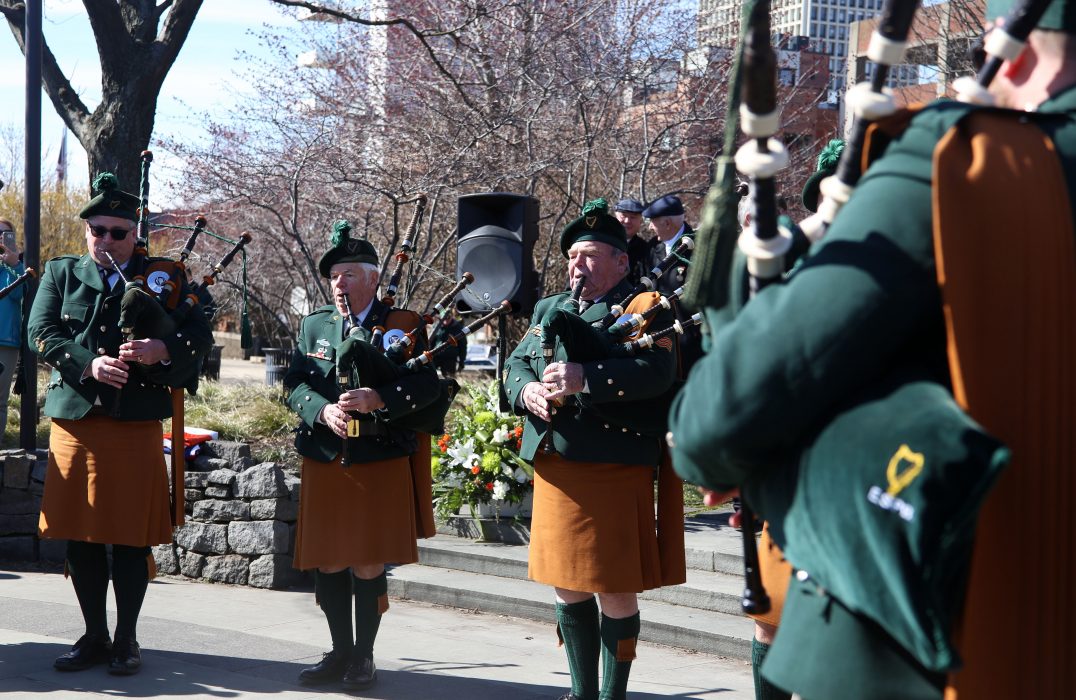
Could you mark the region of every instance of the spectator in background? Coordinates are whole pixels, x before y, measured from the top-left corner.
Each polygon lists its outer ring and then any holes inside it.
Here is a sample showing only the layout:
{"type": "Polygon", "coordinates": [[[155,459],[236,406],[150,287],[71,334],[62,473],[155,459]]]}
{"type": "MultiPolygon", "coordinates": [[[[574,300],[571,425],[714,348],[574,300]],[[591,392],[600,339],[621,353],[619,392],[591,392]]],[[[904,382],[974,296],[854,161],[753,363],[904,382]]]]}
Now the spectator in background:
{"type": "MultiPolygon", "coordinates": [[[[451,377],[464,369],[467,350],[467,337],[462,335],[456,346],[447,348],[444,352],[435,357],[434,361],[442,376],[451,377]]],[[[449,309],[442,320],[436,324],[431,339],[430,347],[436,347],[441,343],[447,341],[453,334],[462,333],[463,325],[456,317],[454,310],[449,309]]]]}
{"type": "Polygon", "coordinates": [[[628,280],[632,286],[636,285],[641,277],[648,272],[649,253],[647,240],[640,235],[642,227],[644,205],[639,200],[632,198],[620,199],[616,206],[614,213],[616,219],[625,227],[628,244],[628,257],[629,261],[628,280]]]}
{"type": "MultiPolygon", "coordinates": [[[[7,425],[9,395],[19,354],[21,339],[22,316],[21,309],[26,286],[20,285],[0,301],[0,382],[0,416],[3,420],[3,427],[7,425]]],[[[0,288],[6,287],[25,271],[16,242],[15,228],[11,221],[0,218],[0,242],[3,246],[3,252],[0,256],[0,288]]]]}

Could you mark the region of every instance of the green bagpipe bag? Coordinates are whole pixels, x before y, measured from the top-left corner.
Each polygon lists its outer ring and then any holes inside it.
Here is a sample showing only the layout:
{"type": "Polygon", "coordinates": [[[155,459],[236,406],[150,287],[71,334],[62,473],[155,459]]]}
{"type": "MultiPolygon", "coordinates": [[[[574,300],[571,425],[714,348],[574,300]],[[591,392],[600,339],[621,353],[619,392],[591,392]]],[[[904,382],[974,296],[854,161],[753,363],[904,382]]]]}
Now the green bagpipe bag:
{"type": "Polygon", "coordinates": [[[960,664],[951,639],[952,627],[961,610],[979,509],[1009,457],[1009,451],[958,407],[947,388],[925,378],[927,373],[904,369],[838,411],[793,464],[750,478],[744,487],[747,499],[769,524],[771,535],[793,566],[850,611],[876,623],[928,671],[944,671],[960,664]]]}

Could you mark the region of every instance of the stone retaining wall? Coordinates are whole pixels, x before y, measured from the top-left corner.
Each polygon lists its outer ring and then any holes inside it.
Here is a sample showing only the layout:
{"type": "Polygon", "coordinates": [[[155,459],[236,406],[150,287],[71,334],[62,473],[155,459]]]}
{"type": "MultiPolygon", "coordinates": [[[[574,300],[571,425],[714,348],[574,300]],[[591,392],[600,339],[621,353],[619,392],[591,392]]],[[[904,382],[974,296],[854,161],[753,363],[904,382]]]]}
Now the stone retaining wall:
{"type": "MultiPolygon", "coordinates": [[[[298,514],[300,479],[273,462],[254,464],[248,444],[219,441],[204,443],[200,455],[187,465],[184,480],[187,522],[175,531],[173,543],[153,548],[159,573],[262,588],[284,588],[307,581],[307,575],[292,569],[296,521],[298,514]]],[[[29,455],[19,449],[0,452],[0,559],[23,561],[63,561],[65,542],[37,538],[36,531],[46,464],[45,455],[29,455]]]]}

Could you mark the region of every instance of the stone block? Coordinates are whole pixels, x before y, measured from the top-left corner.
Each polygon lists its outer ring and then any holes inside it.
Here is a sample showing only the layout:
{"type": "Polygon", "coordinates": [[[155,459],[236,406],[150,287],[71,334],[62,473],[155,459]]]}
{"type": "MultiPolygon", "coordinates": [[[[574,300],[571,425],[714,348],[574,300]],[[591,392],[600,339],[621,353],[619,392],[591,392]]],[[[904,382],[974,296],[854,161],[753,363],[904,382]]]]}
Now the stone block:
{"type": "Polygon", "coordinates": [[[162,574],[173,575],[179,573],[179,561],[177,557],[174,545],[170,544],[156,546],[152,548],[152,553],[154,557],[158,574],[162,574]]]}
{"type": "Polygon", "coordinates": [[[197,471],[210,472],[222,469],[230,469],[230,463],[226,460],[216,458],[202,454],[196,457],[191,463],[192,471],[197,471]]]}
{"type": "Polygon", "coordinates": [[[35,514],[40,510],[40,497],[34,495],[25,490],[13,489],[4,489],[0,491],[0,515],[12,515],[35,514]]]}
{"type": "Polygon", "coordinates": [[[189,504],[199,501],[205,498],[204,491],[199,489],[194,489],[186,488],[184,491],[184,495],[185,501],[189,504]]]}
{"type": "Polygon", "coordinates": [[[207,499],[194,503],[193,518],[200,521],[211,522],[245,521],[251,519],[251,505],[243,501],[233,500],[207,499]]]}
{"type": "Polygon", "coordinates": [[[288,540],[289,530],[288,524],[280,521],[271,521],[233,522],[227,525],[229,551],[240,554],[286,554],[289,546],[288,540]]]}
{"type": "Polygon", "coordinates": [[[210,524],[195,522],[188,522],[176,531],[174,540],[177,545],[187,550],[199,553],[212,554],[226,554],[228,544],[228,526],[221,524],[210,524]]]}
{"type": "Polygon", "coordinates": [[[275,498],[288,496],[288,489],[285,483],[285,474],[279,466],[271,461],[255,466],[238,475],[234,487],[236,496],[243,498],[275,498]]]}
{"type": "Polygon", "coordinates": [[[285,475],[285,484],[288,490],[290,500],[291,500],[297,503],[300,501],[301,487],[301,480],[299,477],[289,474],[285,475]]]}
{"type": "Polygon", "coordinates": [[[31,472],[31,480],[34,481],[43,483],[45,481],[45,477],[47,470],[47,461],[38,460],[35,458],[31,472]]]}
{"type": "Polygon", "coordinates": [[[210,472],[192,471],[184,471],[184,485],[186,489],[204,489],[207,485],[210,474],[210,472]]]}
{"type": "Polygon", "coordinates": [[[228,469],[218,469],[208,474],[207,479],[207,486],[231,487],[236,480],[236,473],[228,469]]]}
{"type": "Polygon", "coordinates": [[[7,455],[4,460],[3,485],[4,489],[26,489],[29,485],[31,469],[31,462],[29,458],[25,453],[20,451],[19,453],[7,455]]]}
{"type": "Polygon", "coordinates": [[[243,585],[247,584],[249,572],[249,561],[246,557],[238,555],[209,556],[202,571],[202,578],[216,582],[243,585]]]}
{"type": "Polygon", "coordinates": [[[32,561],[34,558],[34,538],[31,534],[18,536],[0,537],[0,559],[4,559],[14,561],[32,561]]]}
{"type": "Polygon", "coordinates": [[[271,499],[256,499],[250,501],[250,520],[278,520],[286,522],[294,522],[298,515],[298,503],[286,497],[271,499]]]}
{"type": "Polygon", "coordinates": [[[235,471],[241,470],[249,467],[252,462],[250,446],[246,443],[216,440],[212,440],[202,444],[202,455],[227,461],[235,471]]]}
{"type": "Polygon", "coordinates": [[[186,551],[179,556],[179,561],[180,573],[184,576],[191,578],[200,578],[206,562],[206,557],[198,553],[186,551]]]}
{"type": "Polygon", "coordinates": [[[210,486],[205,489],[204,495],[208,498],[231,498],[231,489],[227,487],[214,486],[210,486]]]}
{"type": "Polygon", "coordinates": [[[37,532],[38,514],[20,514],[18,515],[0,515],[0,536],[21,535],[33,535],[37,532]]]}
{"type": "Polygon", "coordinates": [[[39,559],[52,562],[63,562],[66,558],[67,544],[67,540],[47,539],[38,539],[38,555],[39,559]]]}
{"type": "Polygon", "coordinates": [[[275,555],[264,555],[252,560],[249,565],[249,572],[248,585],[253,587],[278,589],[287,588],[303,581],[305,575],[293,568],[293,558],[289,555],[273,554],[275,555]]]}

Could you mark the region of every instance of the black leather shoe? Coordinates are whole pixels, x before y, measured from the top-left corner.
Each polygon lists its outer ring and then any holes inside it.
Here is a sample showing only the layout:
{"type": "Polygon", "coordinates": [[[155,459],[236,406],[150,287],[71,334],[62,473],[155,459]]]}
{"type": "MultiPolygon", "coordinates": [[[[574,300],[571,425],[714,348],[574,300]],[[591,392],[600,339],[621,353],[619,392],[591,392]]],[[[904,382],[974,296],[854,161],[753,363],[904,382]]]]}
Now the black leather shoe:
{"type": "Polygon", "coordinates": [[[322,660],[316,665],[303,669],[299,674],[299,681],[304,684],[315,685],[337,682],[343,679],[348,667],[349,654],[342,651],[334,650],[324,654],[322,660]]]}
{"type": "Polygon", "coordinates": [[[117,638],[113,644],[111,657],[108,672],[113,675],[133,675],[139,671],[142,664],[139,645],[133,638],[117,638]]]}
{"type": "Polygon", "coordinates": [[[87,669],[95,665],[108,662],[111,654],[112,644],[107,635],[83,635],[75,644],[72,649],[59,657],[54,662],[54,669],[61,671],[79,671],[87,669]]]}
{"type": "Polygon", "coordinates": [[[377,680],[377,676],[376,667],[372,658],[369,657],[353,661],[348,667],[343,679],[343,685],[346,690],[360,690],[368,688],[374,685],[377,680]]]}

